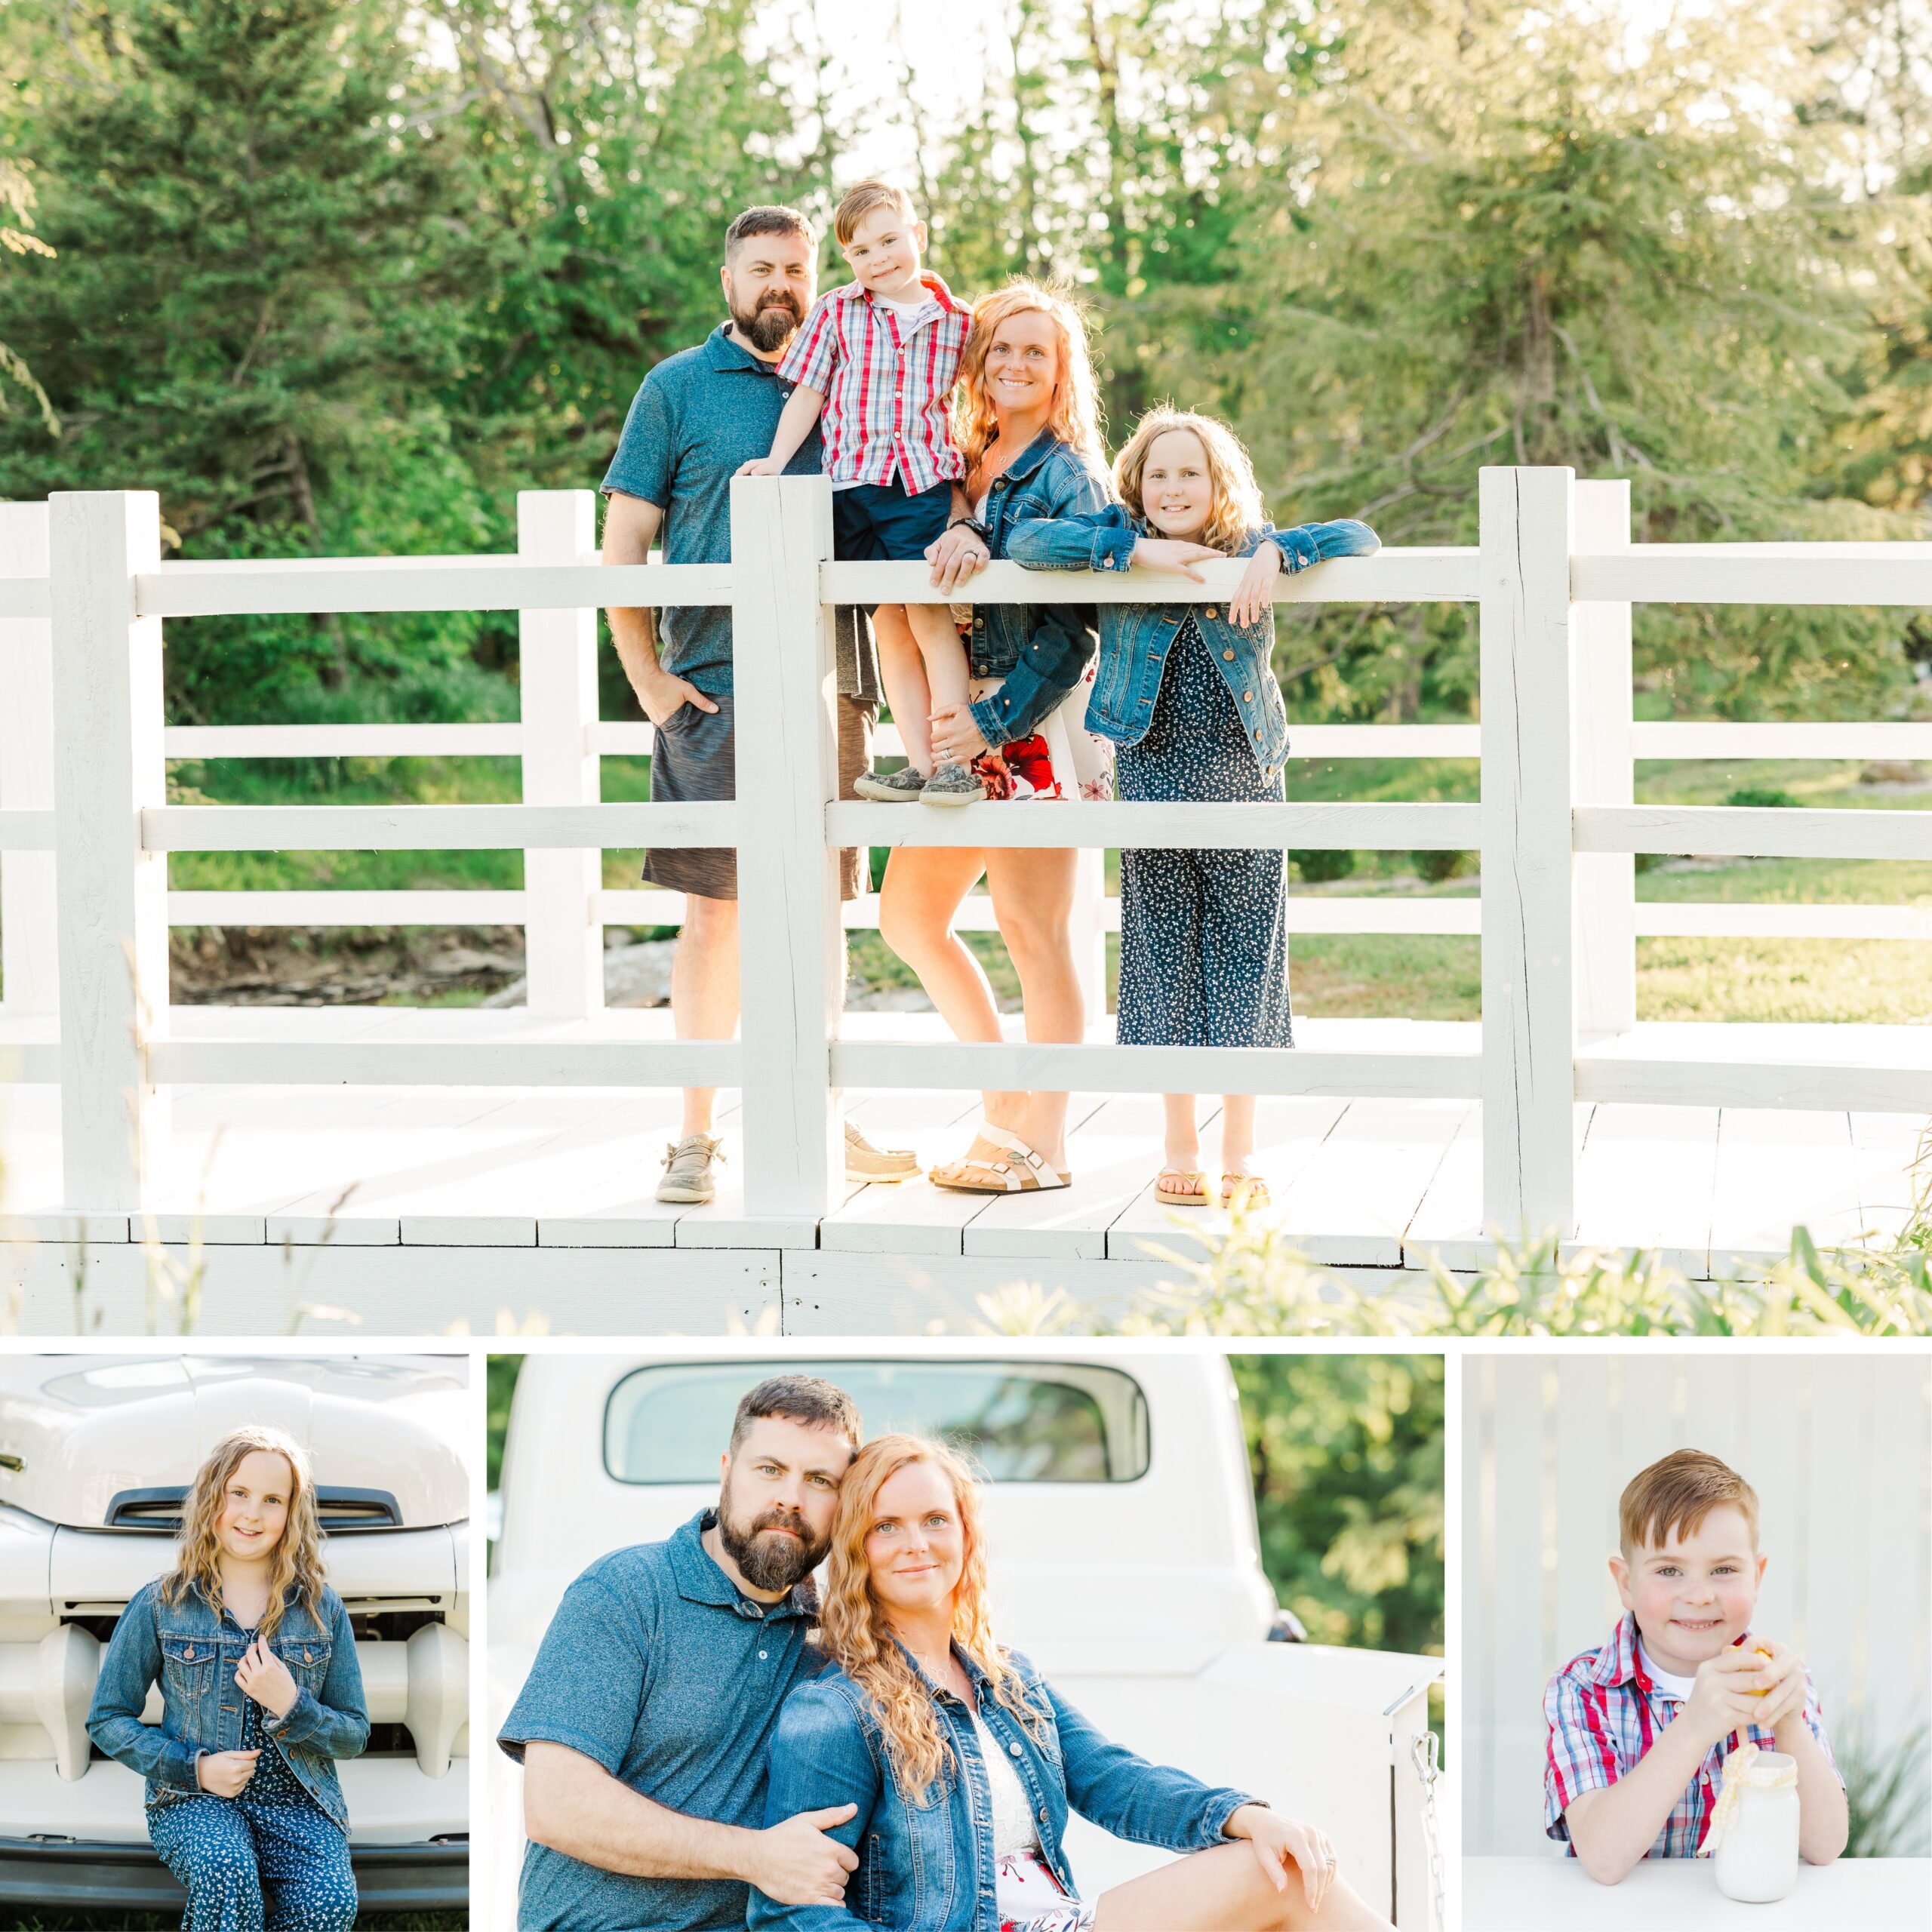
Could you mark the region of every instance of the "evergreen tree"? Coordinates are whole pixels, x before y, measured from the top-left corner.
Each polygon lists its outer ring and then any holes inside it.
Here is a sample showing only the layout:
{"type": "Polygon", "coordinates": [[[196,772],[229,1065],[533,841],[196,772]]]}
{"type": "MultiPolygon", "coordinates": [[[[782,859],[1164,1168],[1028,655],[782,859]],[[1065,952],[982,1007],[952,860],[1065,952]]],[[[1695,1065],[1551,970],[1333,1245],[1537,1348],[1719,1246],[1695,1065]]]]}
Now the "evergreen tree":
{"type": "MultiPolygon", "coordinates": [[[[437,393],[454,375],[460,239],[448,140],[420,116],[426,73],[415,64],[403,5],[380,0],[96,0],[57,37],[42,32],[34,78],[9,131],[39,167],[44,235],[59,253],[30,289],[0,284],[0,334],[30,359],[68,425],[57,442],[17,417],[0,428],[0,494],[24,497],[71,488],[145,487],[159,491],[168,541],[189,555],[474,550],[499,535],[455,446],[437,393]]],[[[431,714],[457,701],[488,703],[469,668],[473,618],[209,620],[174,627],[168,662],[171,714],[184,720],[375,709],[431,714]]]]}
{"type": "MultiPolygon", "coordinates": [[[[1552,463],[1632,480],[1637,540],[1843,538],[1904,533],[1832,485],[1837,434],[1854,406],[1844,374],[1871,327],[1866,303],[1896,279],[1866,219],[1833,185],[1838,149],[1807,131],[1770,92],[1801,45],[1778,12],[1728,11],[1629,63],[1598,21],[1497,0],[1408,0],[1356,19],[1336,80],[1304,97],[1254,163],[1242,278],[1204,297],[1234,341],[1212,371],[1221,401],[1254,447],[1280,518],[1358,513],[1395,543],[1472,543],[1478,467],[1486,463],[1552,463]]],[[[1638,620],[1641,669],[1672,709],[1825,715],[1898,702],[1907,678],[1897,623],[1880,613],[1645,607],[1638,620]]],[[[1404,716],[1473,700],[1474,629],[1455,609],[1329,616],[1284,645],[1290,663],[1334,660],[1300,694],[1359,714],[1404,716]]],[[[1171,386],[1203,377],[1170,352],[1171,386]]]]}

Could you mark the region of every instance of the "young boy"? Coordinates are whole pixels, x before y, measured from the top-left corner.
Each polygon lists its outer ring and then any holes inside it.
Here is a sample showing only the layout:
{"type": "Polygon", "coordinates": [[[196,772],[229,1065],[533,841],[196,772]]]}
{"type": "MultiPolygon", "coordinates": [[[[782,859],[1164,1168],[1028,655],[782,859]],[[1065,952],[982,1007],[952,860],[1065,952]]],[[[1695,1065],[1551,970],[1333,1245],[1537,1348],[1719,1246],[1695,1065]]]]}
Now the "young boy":
{"type": "MultiPolygon", "coordinates": [[[[768,457],[746,464],[741,473],[779,475],[821,417],[825,471],[834,490],[835,556],[844,561],[919,560],[953,519],[954,485],[964,475],[964,460],[951,438],[949,403],[971,318],[939,277],[921,270],[928,232],[903,189],[868,180],[848,192],[835,213],[835,233],[855,279],[817,300],[777,368],[780,381],[796,385],[781,414],[768,457]]],[[[904,606],[916,654],[880,635],[881,678],[910,762],[900,774],[866,774],[854,786],[861,796],[888,801],[917,798],[932,804],[964,804],[985,795],[985,784],[968,766],[934,764],[928,721],[934,711],[968,703],[968,655],[946,605],[904,606]]]]}
{"type": "Polygon", "coordinates": [[[1795,1758],[1801,1810],[1800,1852],[1807,1863],[1828,1864],[1843,1850],[1847,1835],[1847,1801],[1803,1660],[1749,1626],[1767,1558],[1758,1552],[1758,1497],[1747,1481],[1712,1455],[1684,1449],[1646,1468],[1623,1491],[1620,1508],[1621,1555],[1608,1559],[1626,1613],[1607,1644],[1574,1658],[1550,1681],[1544,1700],[1549,1736],[1546,1776],[1546,1827],[1601,1884],[1618,1883],[1642,1857],[1691,1857],[1701,1847],[1730,1753],[1748,1742],[1795,1758]]]}

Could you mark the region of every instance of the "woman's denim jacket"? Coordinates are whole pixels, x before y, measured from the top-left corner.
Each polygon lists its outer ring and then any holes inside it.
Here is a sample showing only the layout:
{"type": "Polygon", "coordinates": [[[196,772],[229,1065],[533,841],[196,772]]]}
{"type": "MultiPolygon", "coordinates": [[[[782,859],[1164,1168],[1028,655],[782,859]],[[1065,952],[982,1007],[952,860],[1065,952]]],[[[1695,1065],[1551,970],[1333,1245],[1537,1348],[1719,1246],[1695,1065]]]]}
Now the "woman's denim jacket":
{"type": "MultiPolygon", "coordinates": [[[[779,1906],[752,1889],[748,1924],[759,1932],[853,1932],[858,1924],[893,1927],[893,1932],[998,1932],[990,1789],[976,1730],[965,1705],[920,1672],[952,1750],[935,1786],[909,1800],[891,1768],[877,1714],[868,1694],[836,1668],[794,1690],[783,1707],[769,1751],[767,1826],[803,1811],[854,1803],[857,1816],[829,1833],[857,1852],[860,1863],[846,1880],[844,1907],[779,1906]]],[[[1029,1798],[1044,1862],[1069,1894],[1075,1889],[1061,1844],[1070,1808],[1118,1837],[1183,1853],[1220,1844],[1225,1824],[1238,1807],[1256,1801],[1237,1790],[1211,1789],[1179,1770],[1155,1766],[1107,1739],[1055,1694],[1023,1656],[1011,1659],[1031,1702],[1044,1718],[1043,1743],[997,1700],[983,1672],[956,1645],[954,1653],[971,1680],[981,1717],[1018,1774],[1029,1798]]]]}
{"type": "MultiPolygon", "coordinates": [[[[103,1663],[86,1724],[91,1739],[108,1755],[144,1775],[147,1804],[157,1806],[198,1793],[197,1761],[202,1754],[241,1749],[246,1695],[235,1681],[235,1669],[254,1638],[224,1609],[217,1614],[195,1585],[174,1604],[164,1601],[158,1580],[138,1591],[119,1620],[103,1663]],[[144,1724],[140,1715],[157,1678],[162,1690],[162,1721],[158,1727],[144,1724]]],[[[325,1586],[318,1621],[292,1590],[270,1644],[298,1685],[296,1703],[279,1719],[263,1710],[263,1727],[309,1796],[345,1832],[349,1818],[333,1760],[358,1755],[368,1743],[369,1722],[349,1618],[338,1595],[325,1586]]]]}
{"type": "MultiPolygon", "coordinates": [[[[1275,632],[1271,606],[1258,626],[1244,629],[1231,623],[1222,605],[1194,603],[1108,604],[1100,608],[1101,660],[1086,719],[1087,728],[1121,745],[1138,743],[1151,724],[1168,651],[1191,611],[1233,699],[1257,761],[1269,780],[1285,758],[1288,743],[1285,709],[1271,663],[1275,632]]],[[[1014,530],[1007,554],[1029,568],[1124,571],[1131,567],[1135,545],[1141,538],[1158,534],[1117,503],[1087,515],[1031,521],[1014,530]]],[[[1373,553],[1380,541],[1365,524],[1351,519],[1275,529],[1270,524],[1248,534],[1238,554],[1250,557],[1266,541],[1278,546],[1289,574],[1332,558],[1373,553]]]]}
{"type": "MultiPolygon", "coordinates": [[[[969,666],[974,676],[1004,678],[1001,689],[971,706],[973,716],[986,742],[994,748],[1032,734],[1078,681],[1095,648],[1096,613],[1092,605],[974,605],[968,642],[969,666]]],[[[1075,518],[1098,510],[1109,502],[1109,487],[1100,468],[1047,429],[990,485],[984,517],[993,560],[1007,558],[1011,533],[1029,520],[1075,518]]]]}

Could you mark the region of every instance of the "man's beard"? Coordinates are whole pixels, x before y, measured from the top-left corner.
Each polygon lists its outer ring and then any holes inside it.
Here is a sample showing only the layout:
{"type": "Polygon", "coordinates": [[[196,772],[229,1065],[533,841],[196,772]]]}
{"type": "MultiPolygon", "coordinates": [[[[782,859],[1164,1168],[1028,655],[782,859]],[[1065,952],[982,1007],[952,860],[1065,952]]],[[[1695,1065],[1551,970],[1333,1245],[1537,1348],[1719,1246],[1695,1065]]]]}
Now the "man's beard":
{"type": "Polygon", "coordinates": [[[718,1524],[721,1545],[747,1583],[759,1591],[787,1592],[814,1570],[826,1555],[829,1543],[829,1534],[815,1542],[802,1515],[778,1509],[769,1509],[747,1520],[734,1520],[731,1512],[728,1484],[720,1496],[718,1524]],[[789,1530],[794,1537],[763,1538],[759,1532],[775,1527],[789,1530]]]}
{"type": "Polygon", "coordinates": [[[767,297],[757,310],[749,314],[732,308],[733,321],[740,335],[761,354],[770,355],[783,348],[802,322],[803,314],[795,297],[786,293],[767,297]]]}

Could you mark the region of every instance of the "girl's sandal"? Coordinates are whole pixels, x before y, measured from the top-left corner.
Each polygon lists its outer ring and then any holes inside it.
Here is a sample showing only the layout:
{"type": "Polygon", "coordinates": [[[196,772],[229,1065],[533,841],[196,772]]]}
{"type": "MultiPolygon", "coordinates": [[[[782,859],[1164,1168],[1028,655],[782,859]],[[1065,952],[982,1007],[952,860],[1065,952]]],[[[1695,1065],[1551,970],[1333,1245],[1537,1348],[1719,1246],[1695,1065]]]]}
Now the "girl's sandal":
{"type": "Polygon", "coordinates": [[[1157,1175],[1155,1198],[1163,1205],[1208,1205],[1209,1201],[1205,1172],[1164,1167],[1157,1175]],[[1164,1184],[1171,1177],[1185,1186],[1171,1189],[1164,1184]]]}
{"type": "Polygon", "coordinates": [[[1070,1185],[1072,1174],[1055,1169],[1017,1136],[1010,1135],[997,1139],[989,1131],[977,1137],[974,1148],[964,1159],[932,1171],[929,1177],[934,1184],[956,1191],[997,1194],[1063,1189],[1070,1185]]]}
{"type": "Polygon", "coordinates": [[[1223,1208],[1240,1208],[1251,1211],[1268,1208],[1271,1198],[1266,1182],[1258,1177],[1241,1174],[1223,1174],[1220,1184],[1220,1196],[1223,1208]]]}

